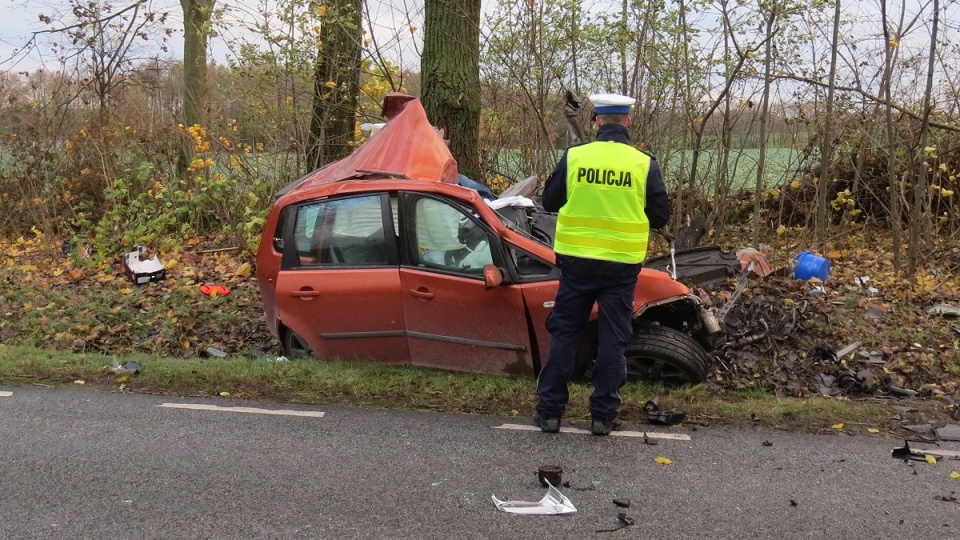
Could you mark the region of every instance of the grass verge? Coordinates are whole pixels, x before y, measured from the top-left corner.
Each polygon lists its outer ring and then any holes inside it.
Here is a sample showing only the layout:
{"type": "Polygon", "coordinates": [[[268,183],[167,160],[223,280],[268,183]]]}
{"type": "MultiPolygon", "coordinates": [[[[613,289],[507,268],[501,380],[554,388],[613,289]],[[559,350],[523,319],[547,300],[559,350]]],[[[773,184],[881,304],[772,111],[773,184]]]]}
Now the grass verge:
{"type": "MultiPolygon", "coordinates": [[[[517,417],[523,423],[532,416],[535,402],[533,379],[504,375],[454,373],[425,369],[356,362],[278,362],[251,358],[183,359],[142,355],[110,356],[0,345],[0,383],[66,385],[79,382],[114,391],[193,396],[221,396],[233,399],[262,399],[314,404],[332,403],[517,417]],[[143,369],[137,376],[122,377],[110,371],[111,365],[136,361],[143,369]]],[[[895,430],[890,404],[818,397],[803,399],[783,397],[758,389],[745,392],[716,392],[704,386],[673,389],[632,382],[623,388],[622,418],[628,423],[645,423],[644,403],[656,396],[662,410],[677,409],[687,412],[687,424],[761,424],[799,431],[830,431],[861,432],[873,427],[889,433],[895,430]]],[[[567,418],[574,422],[588,419],[589,383],[571,383],[567,418]]],[[[910,403],[922,415],[936,413],[937,404],[933,402],[910,403]]]]}

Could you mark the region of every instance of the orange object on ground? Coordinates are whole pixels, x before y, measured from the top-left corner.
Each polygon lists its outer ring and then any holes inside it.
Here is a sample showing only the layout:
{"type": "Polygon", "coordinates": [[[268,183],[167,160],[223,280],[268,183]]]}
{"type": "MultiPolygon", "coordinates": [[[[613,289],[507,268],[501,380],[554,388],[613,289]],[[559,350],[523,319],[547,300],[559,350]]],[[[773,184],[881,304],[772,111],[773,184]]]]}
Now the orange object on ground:
{"type": "Polygon", "coordinates": [[[229,294],[230,290],[226,287],[222,285],[216,284],[209,284],[205,283],[200,285],[200,290],[203,294],[208,296],[212,294],[220,295],[220,296],[229,294]]]}

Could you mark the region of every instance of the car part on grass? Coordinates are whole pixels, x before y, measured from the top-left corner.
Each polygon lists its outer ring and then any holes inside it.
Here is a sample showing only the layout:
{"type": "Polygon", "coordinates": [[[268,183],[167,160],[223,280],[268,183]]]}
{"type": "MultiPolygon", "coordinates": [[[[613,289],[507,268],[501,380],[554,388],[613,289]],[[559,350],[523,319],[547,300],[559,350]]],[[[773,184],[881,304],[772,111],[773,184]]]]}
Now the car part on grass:
{"type": "Polygon", "coordinates": [[[635,332],[624,351],[627,363],[628,379],[658,380],[670,385],[697,384],[704,381],[709,367],[709,358],[703,348],[689,335],[673,328],[657,325],[652,325],[642,330],[635,332]]]}
{"type": "Polygon", "coordinates": [[[490,496],[498,509],[509,513],[527,515],[568,515],[576,513],[577,509],[570,500],[556,488],[552,484],[548,484],[548,491],[544,497],[539,501],[535,502],[519,501],[504,501],[500,500],[494,495],[490,496]]]}
{"type": "Polygon", "coordinates": [[[144,246],[139,246],[136,250],[126,254],[124,258],[124,267],[125,275],[134,283],[139,285],[162,280],[165,278],[165,268],[156,254],[151,255],[144,246]]]}
{"type": "Polygon", "coordinates": [[[543,465],[538,468],[537,475],[540,484],[544,487],[548,487],[551,485],[559,486],[563,484],[562,479],[563,470],[561,466],[555,465],[543,465]]]}

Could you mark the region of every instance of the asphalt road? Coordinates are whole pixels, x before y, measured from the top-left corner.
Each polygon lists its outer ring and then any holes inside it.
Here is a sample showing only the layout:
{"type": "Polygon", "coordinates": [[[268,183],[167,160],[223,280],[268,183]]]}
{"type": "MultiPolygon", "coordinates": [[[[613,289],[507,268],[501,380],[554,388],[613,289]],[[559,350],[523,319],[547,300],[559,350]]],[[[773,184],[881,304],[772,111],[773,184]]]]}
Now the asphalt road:
{"type": "Polygon", "coordinates": [[[960,489],[960,480],[949,479],[950,470],[960,470],[960,461],[909,464],[890,458],[890,450],[903,442],[877,436],[799,435],[767,429],[657,428],[658,432],[689,434],[691,441],[663,440],[653,447],[639,439],[492,429],[513,419],[332,406],[314,407],[277,403],[110,393],[90,388],[0,387],[0,538],[412,538],[421,539],[488,538],[960,538],[960,504],[936,500],[960,489]],[[560,464],[570,485],[562,489],[579,511],[573,516],[517,516],[498,511],[490,498],[537,501],[545,494],[534,473],[543,464],[560,464]],[[158,407],[167,402],[324,412],[322,417],[283,416],[158,407]],[[624,512],[637,523],[613,533],[595,532],[617,526],[617,512],[624,512]],[[629,509],[615,507],[613,498],[630,498],[629,509]],[[658,455],[672,459],[672,466],[655,463],[658,455]]]}

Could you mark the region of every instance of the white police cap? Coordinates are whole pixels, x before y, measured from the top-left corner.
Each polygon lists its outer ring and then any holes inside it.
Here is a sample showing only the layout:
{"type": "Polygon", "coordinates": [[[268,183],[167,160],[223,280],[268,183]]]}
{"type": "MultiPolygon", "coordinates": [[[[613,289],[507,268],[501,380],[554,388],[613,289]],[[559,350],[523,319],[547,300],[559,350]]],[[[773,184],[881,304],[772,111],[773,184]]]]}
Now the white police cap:
{"type": "Polygon", "coordinates": [[[632,105],[636,102],[634,98],[616,94],[593,94],[589,98],[597,114],[628,114],[632,105]]]}

